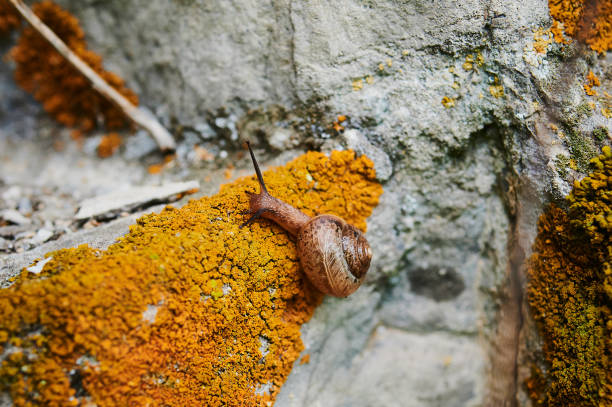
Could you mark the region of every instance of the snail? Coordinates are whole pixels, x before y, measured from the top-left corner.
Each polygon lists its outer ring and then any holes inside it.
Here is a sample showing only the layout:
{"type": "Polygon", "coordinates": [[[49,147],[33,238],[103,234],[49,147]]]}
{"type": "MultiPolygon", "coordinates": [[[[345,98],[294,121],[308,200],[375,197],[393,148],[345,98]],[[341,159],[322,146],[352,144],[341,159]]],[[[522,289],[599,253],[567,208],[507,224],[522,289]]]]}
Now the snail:
{"type": "Polygon", "coordinates": [[[260,170],[249,142],[247,144],[260,187],[260,193],[249,193],[250,207],[248,211],[252,216],[239,227],[247,226],[260,217],[272,220],[296,238],[298,257],[303,270],[308,278],[315,287],[323,293],[338,297],[345,297],[357,290],[364,280],[370,264],[372,252],[368,243],[362,232],[339,217],[334,215],[326,214],[310,217],[298,209],[281,200],[269,195],[260,170]]]}

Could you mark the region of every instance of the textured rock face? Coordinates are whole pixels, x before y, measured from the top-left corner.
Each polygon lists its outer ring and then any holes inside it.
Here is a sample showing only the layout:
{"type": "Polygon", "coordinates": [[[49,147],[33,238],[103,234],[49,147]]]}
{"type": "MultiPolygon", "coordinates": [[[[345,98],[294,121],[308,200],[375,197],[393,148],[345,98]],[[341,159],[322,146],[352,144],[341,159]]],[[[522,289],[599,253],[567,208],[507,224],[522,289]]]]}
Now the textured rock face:
{"type": "Polygon", "coordinates": [[[63,0],[58,2],[80,18],[92,49],[103,55],[109,69],[119,73],[166,125],[183,129],[182,151],[198,140],[205,140],[212,151],[239,149],[239,135],[255,138],[272,151],[315,146],[324,150],[347,146],[371,156],[386,190],[368,225],[368,236],[375,253],[367,285],[347,300],[327,298],[301,333],[311,363],[296,365],[277,400],[278,406],[350,405],[355,406],[382,405],[447,406],[512,404],[517,396],[526,403],[515,369],[521,320],[522,263],[530,248],[543,201],[568,193],[571,180],[586,170],[560,167],[559,156],[579,161],[584,151],[610,141],[597,141],[590,133],[599,126],[610,126],[598,100],[586,95],[582,86],[590,69],[610,88],[610,63],[578,45],[544,44],[544,53],[536,52],[534,30],[550,27],[547,1],[364,1],[295,2],[205,1],[121,1],[63,0]],[[337,134],[329,128],[338,114],[348,115],[345,134],[337,134]],[[587,115],[579,112],[589,102],[598,104],[587,115]]]}

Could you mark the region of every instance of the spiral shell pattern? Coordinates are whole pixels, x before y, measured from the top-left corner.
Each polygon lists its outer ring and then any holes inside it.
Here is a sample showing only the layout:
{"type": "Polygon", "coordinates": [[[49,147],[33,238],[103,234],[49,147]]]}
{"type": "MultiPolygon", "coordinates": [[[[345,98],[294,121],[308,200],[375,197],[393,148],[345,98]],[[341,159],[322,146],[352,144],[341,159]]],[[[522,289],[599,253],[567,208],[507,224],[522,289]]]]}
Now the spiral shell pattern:
{"type": "Polygon", "coordinates": [[[324,293],[338,297],[346,297],[355,291],[362,283],[370,264],[372,253],[368,242],[360,231],[337,216],[329,215],[321,215],[313,218],[300,229],[297,237],[298,253],[303,270],[315,287],[324,293]]]}

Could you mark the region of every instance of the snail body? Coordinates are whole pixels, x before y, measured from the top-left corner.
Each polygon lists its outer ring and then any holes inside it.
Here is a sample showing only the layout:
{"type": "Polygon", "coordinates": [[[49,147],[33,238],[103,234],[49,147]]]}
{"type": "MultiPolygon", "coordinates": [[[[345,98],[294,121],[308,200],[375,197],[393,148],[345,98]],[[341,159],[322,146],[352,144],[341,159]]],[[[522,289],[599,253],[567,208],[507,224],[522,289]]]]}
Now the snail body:
{"type": "Polygon", "coordinates": [[[281,200],[270,195],[267,190],[257,162],[249,143],[247,143],[261,189],[259,194],[251,194],[249,203],[251,216],[241,227],[249,224],[260,217],[272,220],[296,238],[298,257],[304,272],[313,285],[323,293],[338,297],[345,297],[356,291],[364,280],[371,261],[372,253],[369,245],[362,232],[339,217],[327,214],[311,217],[296,208],[281,200]]]}

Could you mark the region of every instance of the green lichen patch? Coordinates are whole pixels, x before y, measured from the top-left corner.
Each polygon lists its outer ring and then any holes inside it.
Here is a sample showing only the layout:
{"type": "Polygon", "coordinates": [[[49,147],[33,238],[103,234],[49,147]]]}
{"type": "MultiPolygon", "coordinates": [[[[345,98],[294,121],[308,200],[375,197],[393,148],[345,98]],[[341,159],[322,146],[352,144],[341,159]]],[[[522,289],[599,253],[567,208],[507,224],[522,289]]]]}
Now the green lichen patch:
{"type": "Polygon", "coordinates": [[[571,157],[576,163],[579,170],[584,173],[588,173],[590,166],[589,164],[591,159],[597,156],[597,150],[591,138],[587,136],[583,136],[580,132],[572,128],[569,128],[566,133],[566,142],[570,151],[571,157]]]}
{"type": "Polygon", "coordinates": [[[554,161],[557,172],[560,176],[564,178],[566,177],[568,173],[568,169],[570,166],[570,158],[567,156],[563,154],[557,154],[554,161]]]}
{"type": "Polygon", "coordinates": [[[593,130],[593,137],[599,142],[603,142],[608,139],[609,135],[609,133],[608,129],[602,126],[603,127],[598,127],[593,130]]]}

